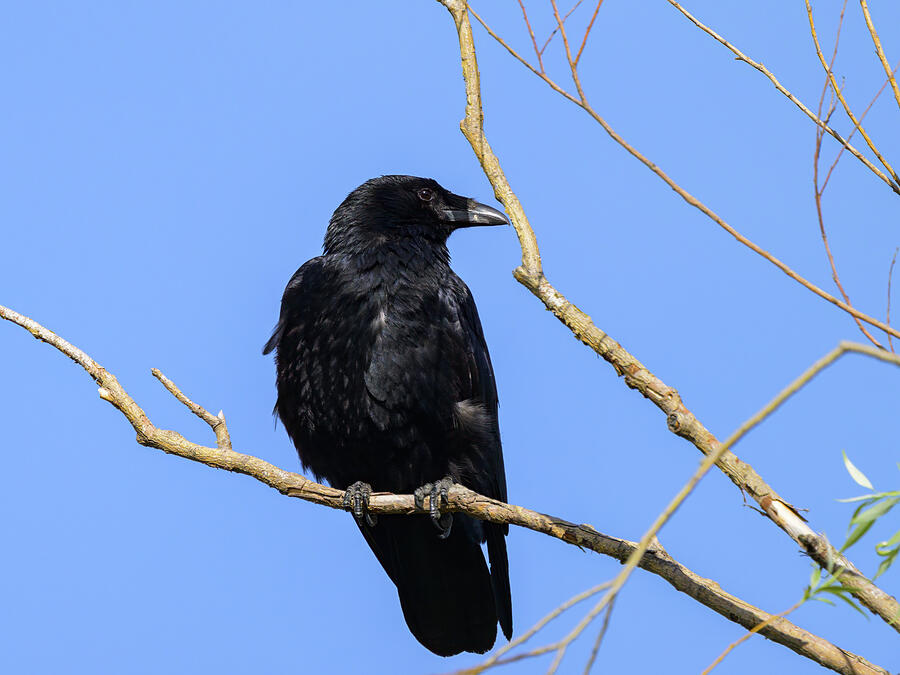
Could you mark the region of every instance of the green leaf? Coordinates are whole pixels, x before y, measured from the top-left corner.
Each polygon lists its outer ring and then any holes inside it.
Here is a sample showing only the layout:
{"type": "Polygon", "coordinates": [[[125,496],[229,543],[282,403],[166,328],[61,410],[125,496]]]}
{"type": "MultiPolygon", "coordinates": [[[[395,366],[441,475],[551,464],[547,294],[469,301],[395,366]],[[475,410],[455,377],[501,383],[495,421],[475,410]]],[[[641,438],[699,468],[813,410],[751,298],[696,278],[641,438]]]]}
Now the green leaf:
{"type": "Polygon", "coordinates": [[[886,541],[880,542],[876,545],[876,550],[879,555],[885,555],[888,553],[883,553],[881,549],[888,549],[893,548],[900,545],[900,530],[898,530],[890,539],[886,541]]]}
{"type": "Polygon", "coordinates": [[[878,501],[870,507],[855,514],[851,520],[851,524],[858,524],[873,523],[879,518],[885,514],[898,503],[900,503],[900,497],[894,497],[878,501]]]}
{"type": "MultiPolygon", "coordinates": [[[[829,575],[820,585],[817,591],[827,588],[841,588],[840,576],[843,574],[843,569],[836,572],[829,571],[829,575]]],[[[833,560],[829,559],[829,570],[833,565],[833,560]]]]}
{"type": "Polygon", "coordinates": [[[872,580],[879,578],[878,577],[882,574],[893,564],[897,556],[900,552],[900,548],[896,548],[886,554],[881,554],[886,556],[879,566],[872,580]]]}
{"type": "Polygon", "coordinates": [[[851,498],[837,499],[838,502],[843,503],[849,503],[861,501],[865,500],[876,499],[883,497],[890,493],[871,493],[869,494],[863,495],[851,498]]]}
{"type": "Polygon", "coordinates": [[[822,590],[839,598],[852,607],[868,620],[869,617],[858,605],[852,598],[848,597],[846,589],[842,588],[823,588],[822,590]]]}
{"type": "Polygon", "coordinates": [[[811,590],[815,589],[819,583],[821,579],[821,567],[815,567],[811,575],[809,585],[811,590]]]}
{"type": "Polygon", "coordinates": [[[858,541],[861,537],[867,533],[869,529],[873,526],[875,521],[872,520],[859,525],[851,531],[846,541],[840,549],[841,552],[845,551],[858,541]]]}
{"type": "Polygon", "coordinates": [[[846,469],[854,481],[861,486],[871,490],[875,489],[869,480],[849,459],[845,451],[842,450],[843,459],[846,469]]]}
{"type": "Polygon", "coordinates": [[[877,503],[879,500],[876,498],[864,501],[858,505],[854,511],[848,524],[848,533],[852,528],[854,523],[859,514],[865,509],[873,504],[877,503]]]}

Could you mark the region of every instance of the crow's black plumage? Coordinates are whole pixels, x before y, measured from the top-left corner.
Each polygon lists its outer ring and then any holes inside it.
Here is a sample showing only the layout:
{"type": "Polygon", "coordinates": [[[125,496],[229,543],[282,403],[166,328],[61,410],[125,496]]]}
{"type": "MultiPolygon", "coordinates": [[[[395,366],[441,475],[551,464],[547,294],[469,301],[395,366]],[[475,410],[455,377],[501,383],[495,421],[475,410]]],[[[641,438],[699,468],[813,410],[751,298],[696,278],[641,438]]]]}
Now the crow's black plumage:
{"type": "Polygon", "coordinates": [[[451,480],[486,495],[506,502],[506,486],[497,414],[497,392],[489,355],[471,291],[450,268],[446,240],[456,228],[508,222],[499,211],[449,192],[432,180],[408,176],[384,176],[370,180],[354,190],[334,212],[325,237],[324,254],[305,263],[289,281],[282,300],[280,320],[263,353],[276,349],[277,411],[306,468],[346,492],[364,537],[397,588],[405,620],[414,636],[433,653],[446,656],[465,651],[483,653],[494,645],[497,621],[508,639],[513,631],[505,535],[508,528],[457,514],[370,517],[364,510],[369,490],[417,494],[430,493],[435,505],[451,480]],[[479,546],[486,541],[490,571],[479,546]]]}

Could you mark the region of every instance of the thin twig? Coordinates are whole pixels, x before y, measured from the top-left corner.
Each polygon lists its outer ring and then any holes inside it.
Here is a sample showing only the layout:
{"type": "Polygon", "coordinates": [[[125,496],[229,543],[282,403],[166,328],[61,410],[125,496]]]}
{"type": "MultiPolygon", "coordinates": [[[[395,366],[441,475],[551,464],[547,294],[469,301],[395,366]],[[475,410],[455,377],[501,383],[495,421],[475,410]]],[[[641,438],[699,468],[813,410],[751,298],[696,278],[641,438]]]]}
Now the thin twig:
{"type": "Polygon", "coordinates": [[[607,602],[602,601],[585,616],[576,626],[572,631],[556,644],[556,654],[550,666],[546,672],[546,675],[554,675],[562,661],[568,648],[584,631],[588,627],[604,608],[606,609],[608,618],[615,600],[615,594],[611,589],[603,596],[608,598],[607,602]]]}
{"type": "Polygon", "coordinates": [[[570,67],[571,74],[578,93],[580,102],[583,107],[587,106],[587,101],[577,71],[577,66],[573,57],[565,28],[565,20],[560,18],[559,12],[557,7],[556,0],[550,0],[564,44],[567,61],[570,67]]]}
{"type": "MultiPolygon", "coordinates": [[[[815,200],[820,231],[826,250],[834,279],[847,304],[851,304],[850,300],[839,279],[824,226],[822,213],[821,198],[829,183],[831,177],[847,146],[841,147],[830,167],[820,188],[818,184],[818,162],[821,145],[821,128],[817,128],[817,136],[814,166],[815,200]]],[[[851,131],[848,137],[848,141],[854,136],[859,126],[887,86],[889,80],[885,81],[860,116],[858,123],[851,131]]],[[[873,338],[857,317],[853,317],[861,331],[872,343],[881,348],[884,346],[873,338]]],[[[888,331],[887,336],[891,351],[893,352],[892,335],[888,331]]],[[[830,87],[830,79],[826,76],[825,85],[826,89],[830,87]]],[[[822,99],[820,99],[819,110],[821,115],[822,99]]],[[[890,326],[889,311],[886,324],[890,326]]],[[[833,108],[829,109],[829,117],[833,108]]],[[[900,67],[900,62],[894,70],[900,67]]],[[[841,15],[843,19],[843,8],[841,15]]]]}
{"type": "MultiPolygon", "coordinates": [[[[739,242],[771,263],[789,277],[823,299],[862,321],[896,337],[900,338],[900,332],[869,315],[862,312],[827,292],[800,275],[779,259],[743,235],[702,202],[678,184],[655,163],[641,153],[616,132],[595,110],[561,87],[545,74],[540,72],[522,57],[488,26],[480,16],[469,6],[468,10],[497,42],[503,46],[507,51],[564,98],[584,109],[604,130],[610,137],[660,178],[686,202],[712,220],[739,242]]],[[[533,291],[543,279],[539,264],[539,254],[536,244],[531,242],[534,236],[526,237],[524,228],[516,228],[524,254],[523,265],[516,273],[517,279],[533,291]]],[[[505,186],[502,191],[495,184],[495,196],[510,208],[522,209],[509,188],[505,186]]],[[[523,222],[524,212],[521,219],[511,214],[512,223],[523,222]]],[[[486,155],[483,147],[477,151],[479,158],[486,155]]]]}
{"type": "Polygon", "coordinates": [[[455,672],[453,675],[477,675],[482,672],[497,664],[506,663],[510,661],[501,661],[501,657],[513,649],[525,643],[548,624],[573,606],[609,587],[612,582],[605,582],[576,595],[557,607],[545,616],[519,637],[498,648],[490,657],[478,665],[455,672]]]}
{"type": "MultiPolygon", "coordinates": [[[[706,456],[698,469],[657,517],[651,527],[647,530],[606,593],[570,636],[577,636],[600,611],[614,600],[655,540],[658,533],[697,486],[699,482],[717,462],[720,457],[763,421],[822,370],[830,365],[846,352],[853,351],[869,355],[900,366],[900,357],[856,343],[841,342],[837,348],[818,361],[783,390],[764,407],[741,425],[713,454],[706,456]]],[[[874,587],[879,594],[878,601],[883,602],[887,598],[887,606],[880,606],[894,617],[900,613],[900,606],[895,599],[874,587]]],[[[865,592],[859,583],[861,575],[855,568],[848,567],[848,574],[853,575],[855,592],[865,592]]],[[[843,568],[843,563],[834,558],[828,564],[843,568]]],[[[558,653],[557,664],[565,650],[566,642],[558,653]]],[[[897,625],[882,615],[896,629],[900,630],[897,625]]],[[[861,596],[860,601],[869,606],[861,596]]]]}
{"type": "Polygon", "coordinates": [[[881,45],[881,42],[870,15],[866,0],[860,0],[860,4],[863,12],[866,24],[873,41],[879,59],[884,69],[898,105],[900,107],[900,90],[893,72],[890,68],[889,64],[881,45]]]}
{"type": "MultiPolygon", "coordinates": [[[[552,619],[557,617],[560,613],[585,599],[610,586],[610,581],[582,593],[576,596],[557,608],[534,626],[521,638],[501,648],[490,658],[478,665],[451,673],[450,675],[477,675],[494,666],[507,664],[543,655],[552,651],[556,652],[555,657],[547,671],[547,675],[554,675],[569,645],[577,638],[596,616],[596,611],[592,610],[578,625],[576,629],[563,638],[555,642],[538,647],[526,652],[522,652],[506,658],[499,658],[506,652],[530,638],[552,619]]],[[[599,648],[599,643],[608,626],[612,606],[610,602],[595,648],[599,648]]]]}
{"type": "Polygon", "coordinates": [[[580,60],[596,18],[603,2],[603,0],[599,0],[596,6],[593,14],[587,27],[581,44],[574,61],[575,65],[577,66],[580,60]]]}
{"type": "Polygon", "coordinates": [[[805,0],[810,30],[817,56],[831,83],[832,88],[850,120],[859,131],[869,147],[893,179],[894,184],[900,183],[900,178],[878,149],[861,124],[861,120],[857,120],[850,107],[837,84],[831,69],[825,60],[817,35],[810,0],[805,0]]]}
{"type": "MultiPolygon", "coordinates": [[[[837,27],[835,40],[831,59],[829,63],[829,70],[832,70],[838,51],[839,43],[847,2],[847,0],[843,0],[843,1],[839,17],[839,22],[837,27]]],[[[822,116],[820,112],[818,116],[822,116]]]]}
{"type": "Polygon", "coordinates": [[[544,72],[544,67],[542,59],[542,51],[538,48],[534,32],[530,23],[526,9],[522,0],[518,0],[532,43],[534,51],[540,67],[540,72],[544,72]]]}
{"type": "Polygon", "coordinates": [[[608,628],[614,604],[611,602],[607,608],[601,628],[598,634],[589,657],[584,670],[584,675],[589,675],[595,661],[604,637],[608,628]]]}
{"type": "MultiPolygon", "coordinates": [[[[886,322],[890,325],[891,320],[890,316],[891,306],[891,299],[892,277],[894,266],[896,262],[898,251],[900,251],[900,247],[896,247],[894,252],[889,270],[889,274],[887,288],[887,303],[886,322]]],[[[894,348],[891,337],[889,334],[888,337],[891,352],[894,353],[894,348]]]]}
{"type": "Polygon", "coordinates": [[[740,439],[772,413],[823,370],[847,353],[853,352],[869,356],[885,362],[900,366],[900,356],[891,354],[886,351],[861,344],[842,340],[834,349],[817,361],[786,387],[755,415],[742,424],[732,437],[734,442],[740,439]]]}
{"type": "MultiPolygon", "coordinates": [[[[817,127],[814,155],[814,199],[820,232],[832,273],[832,278],[840,292],[846,304],[852,307],[852,303],[840,279],[825,229],[822,205],[822,196],[837,160],[833,164],[825,181],[820,188],[819,181],[819,164],[824,133],[821,127],[817,127]]],[[[833,97],[824,119],[829,120],[835,109],[833,80],[831,73],[838,51],[840,37],[847,1],[843,1],[831,60],[826,68],[827,72],[818,104],[817,115],[821,117],[826,92],[831,89],[833,97]]],[[[857,316],[853,318],[859,329],[867,339],[879,348],[883,348],[882,344],[876,340],[857,316]]],[[[858,123],[853,131],[860,128],[858,123]]],[[[863,122],[861,116],[859,123],[863,122]]]]}
{"type": "Polygon", "coordinates": [[[545,81],[556,91],[562,95],[569,97],[571,96],[563,89],[559,87],[544,73],[536,68],[509,45],[491,29],[476,11],[468,4],[467,9],[498,43],[499,43],[513,56],[536,75],[545,81]]]}
{"type": "MultiPolygon", "coordinates": [[[[533,649],[533,650],[516,654],[512,656],[501,659],[494,665],[505,665],[528,659],[537,657],[554,650],[556,645],[554,643],[533,649]]],[[[469,671],[461,671],[465,673],[469,671]]]]}
{"type": "Polygon", "coordinates": [[[216,436],[218,448],[231,450],[232,445],[223,410],[218,415],[214,415],[184,395],[179,388],[158,369],[154,368],[150,371],[175,398],[187,407],[193,413],[209,425],[216,436]]]}
{"type": "MultiPolygon", "coordinates": [[[[826,188],[833,172],[844,152],[847,146],[842,146],[836,156],[826,175],[822,185],[822,192],[826,188]]],[[[885,80],[880,89],[876,93],[860,116],[859,121],[861,123],[867,115],[871,108],[881,95],[888,84],[888,80],[885,80]]],[[[855,125],[848,136],[848,141],[853,137],[859,128],[855,125]]],[[[900,62],[896,65],[893,72],[900,68],[900,62]]]]}
{"type": "MultiPolygon", "coordinates": [[[[559,292],[543,274],[537,241],[526,215],[484,133],[480,81],[467,3],[462,0],[438,0],[452,13],[457,31],[466,96],[465,114],[460,127],[493,187],[495,196],[503,203],[518,236],[522,252],[522,265],[513,271],[516,279],[532,292],[580,340],[613,366],[629,387],[637,390],[666,414],[668,429],[689,441],[706,455],[716,454],[721,444],[684,404],[677,391],[664,383],[618,343],[595,325],[591,318],[559,292]]],[[[745,494],[751,496],[771,520],[794,540],[809,550],[810,542],[816,542],[848,568],[855,569],[850,562],[813,531],[797,511],[749,466],[728,450],[720,456],[718,466],[745,494]]],[[[861,602],[887,621],[891,623],[898,603],[872,583],[861,582],[861,587],[853,592],[861,602]]],[[[577,103],[577,99],[562,90],[545,75],[540,74],[513,50],[499,40],[515,56],[540,77],[570,100],[577,103]]],[[[492,37],[499,38],[486,27],[492,37]]],[[[899,337],[892,328],[884,326],[899,337]]],[[[611,135],[616,133],[606,127],[611,135]]]]}
{"type": "MultiPolygon", "coordinates": [[[[557,28],[554,28],[545,42],[540,51],[542,56],[544,52],[554,36],[560,29],[560,25],[558,25],[557,28]]],[[[578,0],[576,3],[562,19],[562,25],[569,17],[582,2],[584,0],[578,0]]]]}
{"type": "MultiPolygon", "coordinates": [[[[145,413],[111,374],[84,352],[31,319],[0,305],[0,317],[24,328],[36,338],[54,347],[84,368],[99,386],[99,395],[122,412],[135,431],[140,444],[214,467],[248,475],[284,494],[333,508],[343,509],[343,492],[314,482],[298,474],[286,471],[258,458],[227,449],[206,447],[190,442],[177,432],[156,428],[145,413]]],[[[606,536],[586,525],[577,525],[539,513],[486,498],[461,486],[454,486],[449,492],[447,510],[464,512],[477,518],[526,527],[621,560],[625,560],[636,547],[634,543],[606,536]]],[[[640,566],[662,577],[678,589],[733,621],[750,628],[768,617],[765,613],[723,591],[718,585],[697,575],[675,561],[661,549],[656,549],[641,558],[640,566]]],[[[825,640],[799,628],[783,619],[768,628],[765,636],[823,665],[838,663],[838,654],[846,661],[848,653],[825,640]]],[[[417,511],[413,496],[376,494],[370,498],[369,508],[374,513],[409,514],[417,511]]],[[[855,655],[849,656],[858,667],[857,673],[886,675],[886,671],[855,655]]]]}
{"type": "Polygon", "coordinates": [[[767,619],[761,622],[751,629],[740,638],[729,645],[700,675],[707,675],[734,649],[748,639],[771,623],[775,619],[781,617],[785,617],[801,606],[806,600],[802,599],[787,610],[777,615],[772,615],[767,619]]]}
{"type": "MultiPolygon", "coordinates": [[[[840,279],[832,253],[824,223],[822,207],[822,193],[819,189],[817,184],[818,178],[818,151],[819,145],[817,145],[817,150],[815,154],[816,159],[814,169],[814,179],[816,182],[814,198],[816,207],[817,217],[820,233],[826,252],[832,272],[832,278],[847,305],[852,306],[851,301],[840,279]]],[[[879,348],[884,349],[884,346],[876,339],[872,335],[858,317],[852,316],[855,322],[862,333],[872,344],[879,348]]],[[[887,338],[891,338],[890,332],[887,338]]]]}
{"type": "Polygon", "coordinates": [[[822,128],[843,146],[847,148],[851,153],[855,157],[887,184],[895,193],[900,194],[900,182],[893,180],[883,172],[858,150],[849,144],[849,139],[845,139],[816,115],[781,84],[771,71],[762,64],[751,59],[720,35],[710,28],[702,23],[674,0],[667,0],[669,4],[676,8],[692,23],[725,47],[735,55],[737,59],[749,65],[767,77],[777,90],[791,101],[815,123],[822,128]]]}

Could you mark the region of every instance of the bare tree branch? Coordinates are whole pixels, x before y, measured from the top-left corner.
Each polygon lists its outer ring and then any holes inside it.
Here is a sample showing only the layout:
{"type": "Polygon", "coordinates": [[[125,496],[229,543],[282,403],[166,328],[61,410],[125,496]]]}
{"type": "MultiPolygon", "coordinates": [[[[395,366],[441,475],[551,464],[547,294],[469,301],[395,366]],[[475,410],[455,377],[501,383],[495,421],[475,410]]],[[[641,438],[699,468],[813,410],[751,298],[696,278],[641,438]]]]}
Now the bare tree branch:
{"type": "Polygon", "coordinates": [[[876,30],[869,11],[866,0],[860,0],[861,8],[863,12],[866,24],[880,61],[884,69],[898,105],[900,107],[900,90],[893,72],[890,67],[888,61],[882,48],[880,39],[876,30]]]}
{"type": "Polygon", "coordinates": [[[763,74],[772,82],[776,89],[790,100],[813,121],[821,128],[845,147],[860,161],[888,185],[895,193],[900,194],[900,183],[896,177],[892,179],[885,174],[858,150],[849,144],[849,138],[845,139],[786,89],[764,65],[749,58],[732,44],[710,28],[702,23],[679,4],[673,0],[666,0],[696,26],[732,52],[738,60],[746,63],[763,74]]]}
{"type": "Polygon", "coordinates": [[[552,30],[549,36],[540,50],[541,56],[549,45],[556,33],[560,31],[560,28],[564,26],[565,22],[578,7],[582,2],[584,0],[578,0],[565,16],[560,20],[558,16],[558,11],[555,6],[555,0],[550,0],[554,5],[554,10],[556,14],[558,22],[557,27],[552,30]]]}
{"type": "Polygon", "coordinates": [[[595,661],[604,637],[608,629],[613,607],[612,603],[608,606],[600,631],[599,631],[588,660],[586,663],[584,671],[584,675],[589,675],[595,661]]]}
{"type": "MultiPolygon", "coordinates": [[[[889,269],[889,273],[887,285],[887,298],[886,321],[889,325],[891,322],[890,314],[891,306],[891,300],[892,280],[893,270],[896,262],[898,251],[900,251],[900,247],[897,247],[894,252],[889,269]]],[[[891,353],[895,352],[891,337],[892,336],[888,335],[891,353]]]]}
{"type": "Polygon", "coordinates": [[[594,12],[586,29],[580,47],[574,60],[574,63],[576,67],[581,58],[582,54],[584,50],[589,36],[595,21],[604,0],[599,0],[595,8],[594,12]]]}
{"type": "MultiPolygon", "coordinates": [[[[259,458],[236,452],[228,447],[207,447],[189,441],[178,432],[156,428],[144,411],[121,386],[115,377],[84,352],[35,321],[1,305],[0,317],[24,328],[36,338],[54,347],[85,369],[99,386],[99,395],[123,413],[136,432],[139,444],[214,467],[250,476],[288,496],[342,510],[343,492],[312,481],[298,474],[286,471],[259,458]]],[[[496,501],[457,485],[450,489],[447,511],[464,513],[480,519],[524,527],[623,561],[630,560],[639,548],[637,544],[600,533],[589,525],[579,525],[521,507],[496,501]]],[[[651,546],[640,558],[636,565],[662,577],[676,588],[729,619],[750,628],[768,619],[770,615],[727,593],[714,582],[703,578],[676,562],[660,546],[651,546]]],[[[886,675],[887,671],[782,619],[770,623],[763,635],[837,672],[886,675]]],[[[369,510],[377,514],[409,514],[417,512],[413,496],[376,493],[370,499],[369,510]]],[[[182,394],[179,398],[183,403],[191,400],[182,394]]],[[[180,391],[172,383],[170,391],[180,391]]]]}
{"type": "MultiPolygon", "coordinates": [[[[715,438],[683,403],[676,390],[666,385],[618,343],[594,324],[590,317],[564,297],[544,276],[536,238],[524,212],[484,134],[480,84],[473,38],[468,16],[471,9],[464,0],[439,0],[450,12],[457,28],[466,93],[465,115],[460,125],[494,190],[495,195],[504,205],[516,230],[522,250],[522,265],[514,271],[514,276],[545,304],[548,309],[573,332],[576,337],[612,365],[628,386],[637,390],[666,414],[668,426],[672,432],[689,440],[709,458],[716,457],[716,464],[739,488],[754,499],[770,519],[804,548],[813,539],[827,549],[841,566],[859,573],[852,564],[811,529],[789,502],[783,499],[747,464],[741,461],[715,438]]],[[[887,621],[892,622],[898,607],[897,602],[869,581],[865,588],[870,592],[855,589],[854,593],[864,605],[887,621]]],[[[578,99],[563,91],[566,97],[580,105],[578,99]]],[[[656,166],[640,156],[655,171],[661,173],[656,166]]],[[[528,66],[543,79],[550,79],[528,66]]],[[[607,132],[620,139],[610,127],[607,132]]],[[[847,310],[846,304],[833,300],[847,310]]]]}
{"type": "Polygon", "coordinates": [[[738,646],[760,631],[777,618],[781,618],[785,617],[801,606],[806,601],[805,597],[792,606],[788,610],[776,615],[772,615],[767,619],[751,629],[740,638],[732,643],[705,669],[699,675],[708,675],[717,665],[723,661],[726,656],[738,646]]]}
{"type": "MultiPolygon", "coordinates": [[[[689,439],[708,456],[704,469],[685,487],[639,545],[601,534],[588,525],[579,525],[483,497],[458,485],[451,490],[449,509],[494,522],[519,525],[630,563],[605,597],[565,639],[550,648],[558,651],[551,670],[558,666],[566,648],[605,607],[608,613],[597,642],[602,638],[615,594],[634,565],[653,571],[682,591],[718,612],[840,673],[887,672],[795,626],[784,619],[760,611],[719,589],[718,585],[687,570],[650,541],[708,468],[716,464],[760,503],[767,515],[807,549],[811,556],[825,566],[838,566],[857,576],[852,581],[863,603],[885,618],[882,611],[897,610],[897,602],[859,574],[854,567],[803,523],[792,507],[782,500],[728,450],[730,446],[821,370],[849,350],[900,363],[899,358],[845,342],[813,367],[721,445],[682,404],[677,392],[666,386],[554,289],[543,275],[536,239],[483,134],[480,91],[475,99],[470,96],[462,128],[479,157],[496,191],[513,218],[523,251],[523,265],[516,270],[516,278],[530,289],[583,341],[609,361],[630,387],[637,389],[667,413],[670,430],[689,439]],[[752,483],[763,491],[749,489],[752,483]]],[[[343,493],[281,469],[258,458],[233,452],[223,413],[216,416],[192,401],[155,368],[153,373],[175,397],[211,427],[217,436],[216,449],[192,443],[176,432],[157,428],[113,376],[80,350],[28,318],[0,306],[0,316],[19,325],[79,363],[100,386],[99,395],[122,412],[134,428],[140,444],[220,468],[249,475],[287,495],[335,508],[342,508],[343,493]]],[[[468,94],[472,68],[477,88],[477,68],[465,6],[460,0],[440,0],[453,13],[459,32],[468,94]]],[[[369,504],[373,513],[404,514],[417,512],[411,495],[375,494],[369,504]]],[[[585,42],[573,60],[563,21],[555,11],[582,106],[603,124],[588,106],[575,69],[585,42]]],[[[635,156],[643,157],[621,141],[635,156]]]]}
{"type": "MultiPolygon", "coordinates": [[[[852,302],[841,281],[829,242],[824,222],[822,203],[822,197],[832,174],[842,154],[844,147],[840,151],[821,185],[819,181],[819,164],[824,133],[822,127],[817,127],[814,155],[814,197],[820,233],[832,272],[832,278],[847,305],[852,306],[852,302]]],[[[833,65],[837,55],[841,31],[845,14],[847,0],[843,0],[831,59],[826,68],[826,75],[819,101],[817,111],[817,115],[821,118],[826,93],[832,89],[831,102],[825,116],[826,121],[830,120],[835,108],[832,71],[833,65]]],[[[872,336],[868,330],[857,317],[853,317],[856,324],[865,337],[877,347],[884,348],[882,344],[872,336]]],[[[848,137],[848,141],[860,127],[862,120],[871,108],[870,104],[848,137]]]]}
{"type": "Polygon", "coordinates": [[[531,25],[523,0],[518,0],[532,43],[534,51],[540,67],[540,72],[544,72],[544,68],[542,60],[542,56],[543,50],[538,48],[534,32],[531,25]]]}
{"type": "MultiPolygon", "coordinates": [[[[833,671],[847,675],[862,675],[871,673],[890,674],[887,670],[804,631],[782,616],[768,613],[753,607],[722,590],[716,582],[700,577],[673,559],[659,545],[654,545],[643,557],[640,564],[641,568],[659,575],[675,588],[695,599],[699,599],[698,594],[717,605],[699,601],[747,629],[758,633],[833,671]]],[[[481,664],[452,673],[452,675],[478,675],[491,667],[538,656],[558,650],[568,637],[588,624],[583,619],[580,625],[560,641],[509,657],[498,658],[509,650],[504,648],[481,664]]],[[[543,619],[528,634],[529,638],[563,610],[609,586],[605,584],[575,597],[543,619]]],[[[594,616],[597,608],[591,609],[594,616]]]]}
{"type": "MultiPolygon", "coordinates": [[[[548,624],[570,608],[586,599],[595,595],[602,590],[609,588],[612,582],[605,582],[574,596],[550,612],[523,634],[497,649],[493,654],[482,663],[455,673],[452,675],[476,675],[496,665],[501,665],[539,655],[534,651],[518,654],[512,657],[502,658],[505,654],[526,642],[548,624]]],[[[540,648],[540,654],[551,650],[552,646],[545,648],[540,648]]]]}
{"type": "MultiPolygon", "coordinates": [[[[846,147],[842,145],[827,173],[822,185],[823,192],[827,186],[834,169],[840,160],[846,147]]],[[[859,120],[860,122],[865,118],[872,107],[881,95],[889,82],[887,78],[878,91],[870,101],[866,108],[860,116],[859,120]]],[[[848,136],[848,142],[855,134],[858,127],[854,127],[848,136]]],[[[900,61],[894,68],[892,75],[900,66],[900,61]]],[[[889,326],[891,322],[887,322],[889,326]]]]}
{"type": "Polygon", "coordinates": [[[151,372],[175,398],[185,405],[192,412],[210,426],[216,436],[218,449],[232,450],[232,446],[223,411],[220,411],[218,415],[213,415],[201,406],[195,403],[182,393],[177,386],[157,369],[153,368],[151,372]]]}
{"type": "MultiPolygon", "coordinates": [[[[817,35],[810,0],[805,0],[811,34],[818,58],[830,81],[832,88],[850,120],[859,131],[869,147],[878,159],[893,178],[895,184],[900,183],[900,178],[892,167],[882,155],[876,146],[852,111],[836,82],[831,68],[824,58],[817,35]]],[[[892,77],[889,66],[887,69],[889,78],[892,77]]]]}
{"type": "Polygon", "coordinates": [[[605,606],[606,610],[604,620],[585,672],[589,671],[609,624],[613,604],[613,600],[603,604],[599,611],[596,606],[579,623],[571,632],[558,641],[504,658],[499,658],[514,646],[517,646],[532,636],[565,610],[611,585],[611,581],[577,595],[553,611],[532,627],[522,639],[511,642],[498,650],[489,658],[480,664],[451,673],[450,675],[477,675],[495,666],[503,665],[537,657],[552,652],[556,653],[546,673],[552,675],[557,671],[568,648],[583,632],[605,606]]]}
{"type": "MultiPolygon", "coordinates": [[[[789,277],[820,297],[853,316],[900,339],[900,332],[877,319],[860,311],[825,291],[799,274],[779,259],[743,235],[711,209],[677,183],[656,164],[631,145],[620,135],[585,101],[565,90],[544,73],[536,69],[488,26],[469,5],[468,9],[494,39],[512,55],[559,94],[584,110],[598,123],[611,138],[661,179],[686,202],[712,220],[739,242],[771,263],[789,277]]],[[[539,267],[525,264],[515,272],[517,280],[533,290],[543,277],[539,267]]],[[[531,259],[535,252],[530,245],[527,249],[523,246],[523,252],[531,259]]],[[[507,204],[500,195],[495,184],[495,194],[503,203],[507,204]]],[[[482,154],[480,145],[475,151],[480,160],[482,154]]],[[[522,245],[522,231],[517,230],[522,245]]],[[[483,161],[483,169],[488,172],[483,161]]],[[[480,120],[480,110],[477,114],[480,120]]]]}
{"type": "Polygon", "coordinates": [[[545,675],[555,675],[569,646],[576,640],[601,612],[605,609],[609,618],[618,590],[622,587],[615,588],[615,580],[612,587],[604,596],[568,634],[560,640],[552,644],[533,651],[529,656],[551,651],[555,652],[554,658],[545,675]]]}
{"type": "Polygon", "coordinates": [[[582,105],[587,105],[586,97],[584,92],[578,75],[576,61],[573,57],[567,35],[565,29],[565,19],[561,19],[557,6],[556,0],[550,0],[559,29],[562,35],[566,57],[571,71],[572,77],[582,105]]]}

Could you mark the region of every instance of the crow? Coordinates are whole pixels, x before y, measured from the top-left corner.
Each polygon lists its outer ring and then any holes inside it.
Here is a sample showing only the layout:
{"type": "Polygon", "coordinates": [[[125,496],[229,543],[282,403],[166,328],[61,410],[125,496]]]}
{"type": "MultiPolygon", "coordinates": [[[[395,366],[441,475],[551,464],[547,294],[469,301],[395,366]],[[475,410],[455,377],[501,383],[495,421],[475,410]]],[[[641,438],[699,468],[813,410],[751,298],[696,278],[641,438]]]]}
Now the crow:
{"type": "Polygon", "coordinates": [[[323,255],[309,260],[292,276],[283,294],[279,321],[262,353],[276,351],[277,413],[296,448],[304,468],[345,492],[344,505],[352,512],[368,545],[396,587],[406,623],[418,642],[437,655],[450,656],[464,651],[484,653],[495,644],[497,621],[508,640],[512,634],[512,612],[505,537],[509,527],[439,511],[453,482],[501,501],[508,499],[498,422],[498,398],[492,366],[473,296],[464,282],[452,271],[446,242],[452,231],[469,226],[508,224],[499,210],[449,192],[432,179],[389,174],[367,181],[350,193],[331,216],[324,241],[323,255]],[[420,508],[430,496],[430,514],[374,516],[366,510],[371,492],[413,493],[420,508]],[[486,543],[491,566],[489,571],[480,544],[486,543]]]}

